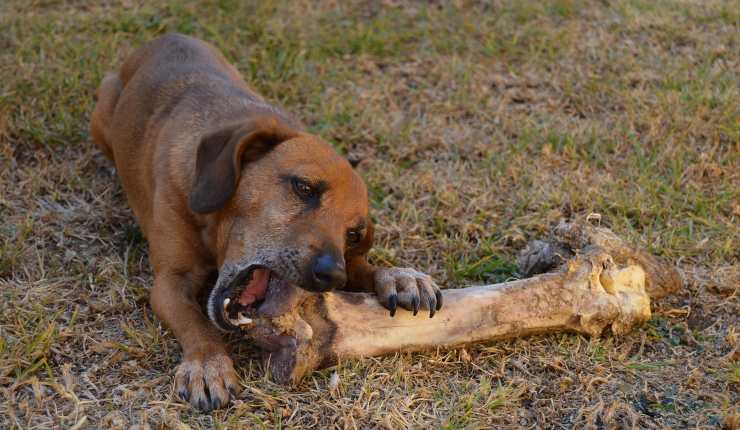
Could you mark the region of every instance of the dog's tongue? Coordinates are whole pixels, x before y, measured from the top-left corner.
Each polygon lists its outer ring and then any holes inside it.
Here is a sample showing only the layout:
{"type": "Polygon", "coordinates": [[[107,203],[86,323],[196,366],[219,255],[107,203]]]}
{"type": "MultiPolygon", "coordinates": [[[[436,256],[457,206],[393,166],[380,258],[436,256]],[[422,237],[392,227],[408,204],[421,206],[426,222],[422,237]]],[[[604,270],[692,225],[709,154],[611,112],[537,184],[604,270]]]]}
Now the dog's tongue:
{"type": "Polygon", "coordinates": [[[258,268],[253,271],[251,279],[242,293],[239,298],[239,303],[245,306],[249,305],[265,297],[268,284],[270,277],[270,273],[268,269],[258,268]]]}

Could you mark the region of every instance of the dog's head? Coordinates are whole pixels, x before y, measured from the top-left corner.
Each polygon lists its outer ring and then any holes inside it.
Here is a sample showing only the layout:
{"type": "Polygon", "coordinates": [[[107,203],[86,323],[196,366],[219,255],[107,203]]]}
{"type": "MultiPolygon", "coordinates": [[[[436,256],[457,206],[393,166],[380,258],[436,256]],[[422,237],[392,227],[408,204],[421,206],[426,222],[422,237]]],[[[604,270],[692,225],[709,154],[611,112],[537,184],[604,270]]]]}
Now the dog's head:
{"type": "Polygon", "coordinates": [[[367,190],[365,184],[346,159],[339,155],[328,143],[313,135],[301,132],[277,115],[268,114],[209,133],[202,139],[197,152],[196,170],[190,197],[191,211],[201,214],[210,214],[215,221],[216,236],[214,242],[220,270],[218,280],[209,297],[208,313],[213,322],[226,331],[255,311],[269,289],[289,283],[310,291],[326,291],[343,286],[347,280],[346,262],[367,253],[372,241],[372,227],[368,214],[367,190]]]}

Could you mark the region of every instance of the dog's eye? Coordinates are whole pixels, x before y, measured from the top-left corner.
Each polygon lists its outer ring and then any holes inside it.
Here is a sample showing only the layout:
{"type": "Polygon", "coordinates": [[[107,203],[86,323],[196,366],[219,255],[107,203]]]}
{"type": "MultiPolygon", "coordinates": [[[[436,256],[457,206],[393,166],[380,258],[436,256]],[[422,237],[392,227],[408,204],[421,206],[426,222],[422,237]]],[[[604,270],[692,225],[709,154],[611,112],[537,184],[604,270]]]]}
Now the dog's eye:
{"type": "Polygon", "coordinates": [[[315,195],[315,191],[309,184],[304,181],[300,179],[295,178],[292,182],[293,184],[293,188],[296,194],[303,198],[310,198],[315,195]]]}
{"type": "Polygon", "coordinates": [[[360,231],[356,230],[348,230],[347,235],[347,240],[350,245],[354,245],[358,244],[361,240],[362,239],[362,235],[360,231]]]}

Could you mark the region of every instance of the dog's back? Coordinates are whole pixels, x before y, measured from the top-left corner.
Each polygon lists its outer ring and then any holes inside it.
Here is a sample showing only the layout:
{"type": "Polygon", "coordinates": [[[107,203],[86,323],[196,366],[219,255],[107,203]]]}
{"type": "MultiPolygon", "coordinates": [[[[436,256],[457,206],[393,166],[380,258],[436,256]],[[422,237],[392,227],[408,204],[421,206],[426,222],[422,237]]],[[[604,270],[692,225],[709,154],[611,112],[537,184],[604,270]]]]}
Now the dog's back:
{"type": "Polygon", "coordinates": [[[118,72],[109,74],[102,82],[97,92],[97,106],[91,118],[90,130],[94,141],[115,164],[130,204],[145,233],[155,195],[141,194],[141,190],[156,190],[155,181],[163,180],[152,172],[159,171],[183,172],[182,177],[168,178],[179,188],[186,188],[192,179],[186,166],[192,164],[199,139],[211,128],[220,126],[245,116],[245,112],[265,110],[286,117],[283,113],[268,104],[248,87],[236,69],[210,44],[185,35],[170,33],[148,43],[130,55],[118,72]],[[181,169],[167,169],[164,164],[181,164],[181,169]],[[129,190],[139,190],[135,195],[129,190]]]}
{"type": "Polygon", "coordinates": [[[161,120],[174,113],[175,108],[189,97],[198,103],[182,104],[188,110],[187,115],[206,115],[218,107],[214,100],[226,104],[233,98],[244,98],[259,103],[263,100],[248,88],[238,73],[213,46],[207,43],[185,35],[169,33],[148,43],[130,55],[117,73],[108,74],[96,93],[98,103],[91,119],[91,128],[97,144],[103,144],[105,152],[115,161],[117,152],[123,155],[139,148],[129,148],[126,144],[139,144],[147,141],[144,136],[154,124],[161,125],[161,120]]]}

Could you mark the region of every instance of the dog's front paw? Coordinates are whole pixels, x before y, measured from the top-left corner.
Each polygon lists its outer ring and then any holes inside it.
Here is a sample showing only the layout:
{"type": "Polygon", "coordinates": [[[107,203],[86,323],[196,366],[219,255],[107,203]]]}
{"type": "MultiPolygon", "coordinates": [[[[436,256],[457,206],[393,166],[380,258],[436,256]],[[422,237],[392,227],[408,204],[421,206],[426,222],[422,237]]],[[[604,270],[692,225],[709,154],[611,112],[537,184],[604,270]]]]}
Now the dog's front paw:
{"type": "Polygon", "coordinates": [[[435,312],[442,307],[442,295],[439,288],[430,276],[411,268],[383,268],[377,270],[374,275],[375,291],[380,301],[390,312],[391,316],[395,315],[397,305],[410,310],[416,315],[420,309],[428,309],[430,313],[430,318],[434,316],[435,312]]]}
{"type": "Polygon", "coordinates": [[[227,404],[231,396],[237,392],[238,380],[231,358],[224,353],[215,353],[210,355],[204,354],[197,354],[204,356],[188,357],[178,366],[175,377],[175,391],[183,401],[189,402],[195,407],[204,411],[208,411],[220,408],[227,404]]]}

